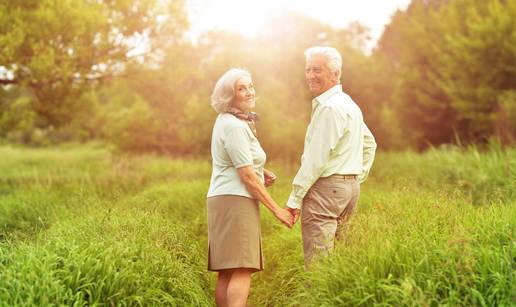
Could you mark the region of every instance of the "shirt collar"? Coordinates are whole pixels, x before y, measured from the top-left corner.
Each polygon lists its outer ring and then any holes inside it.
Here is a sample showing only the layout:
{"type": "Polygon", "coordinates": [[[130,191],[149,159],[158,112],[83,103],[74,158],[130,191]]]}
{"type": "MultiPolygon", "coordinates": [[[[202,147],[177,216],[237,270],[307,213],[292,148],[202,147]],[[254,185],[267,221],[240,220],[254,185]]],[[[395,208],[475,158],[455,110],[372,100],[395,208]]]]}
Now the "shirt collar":
{"type": "Polygon", "coordinates": [[[314,109],[321,103],[325,104],[324,103],[329,100],[330,97],[337,93],[342,92],[342,85],[339,83],[329,89],[313,99],[312,102],[312,110],[316,110],[314,109]]]}

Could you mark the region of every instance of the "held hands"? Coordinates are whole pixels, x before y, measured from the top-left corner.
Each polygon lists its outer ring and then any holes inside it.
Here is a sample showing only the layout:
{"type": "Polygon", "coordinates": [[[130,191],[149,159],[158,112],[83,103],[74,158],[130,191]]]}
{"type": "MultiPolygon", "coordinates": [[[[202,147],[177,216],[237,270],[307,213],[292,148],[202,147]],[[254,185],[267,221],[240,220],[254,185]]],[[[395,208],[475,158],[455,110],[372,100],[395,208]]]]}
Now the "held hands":
{"type": "Polygon", "coordinates": [[[274,183],[277,178],[277,176],[272,172],[266,169],[264,169],[264,183],[265,187],[268,187],[274,184],[274,183]]]}
{"type": "Polygon", "coordinates": [[[275,217],[281,222],[289,228],[292,228],[294,223],[294,218],[288,210],[283,208],[278,208],[274,213],[275,217]]]}
{"type": "Polygon", "coordinates": [[[301,211],[300,209],[295,209],[288,207],[286,207],[285,210],[286,210],[291,214],[293,222],[293,224],[295,224],[299,218],[301,211]]]}
{"type": "Polygon", "coordinates": [[[295,209],[287,207],[286,208],[282,208],[277,210],[274,214],[278,220],[287,226],[287,227],[292,228],[299,218],[301,211],[300,209],[295,209]]]}

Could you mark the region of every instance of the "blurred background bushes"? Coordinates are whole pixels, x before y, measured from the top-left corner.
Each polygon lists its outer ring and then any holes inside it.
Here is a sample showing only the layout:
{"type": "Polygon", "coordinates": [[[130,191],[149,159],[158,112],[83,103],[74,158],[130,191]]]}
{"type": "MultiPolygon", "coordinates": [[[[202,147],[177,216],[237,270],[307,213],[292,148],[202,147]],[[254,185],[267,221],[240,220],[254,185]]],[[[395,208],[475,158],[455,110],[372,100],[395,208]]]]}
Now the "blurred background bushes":
{"type": "Polygon", "coordinates": [[[211,128],[216,115],[209,105],[209,96],[218,77],[230,67],[244,67],[252,72],[258,96],[257,111],[262,118],[258,125],[260,140],[269,156],[298,161],[308,120],[311,98],[304,83],[304,49],[313,45],[333,45],[342,53],[344,61],[342,79],[344,89],[362,108],[366,122],[376,137],[381,149],[395,150],[409,148],[421,150],[432,146],[451,143],[470,144],[486,144],[494,138],[504,145],[514,144],[516,137],[516,15],[516,2],[497,0],[413,0],[407,9],[395,13],[375,48],[370,53],[364,47],[369,38],[368,29],[355,22],[346,29],[335,29],[303,15],[287,11],[272,15],[263,33],[252,39],[221,31],[205,33],[193,41],[187,38],[188,20],[183,1],[174,0],[116,1],[44,1],[10,1],[0,5],[0,142],[44,146],[66,142],[102,139],[126,151],[157,152],[174,155],[206,155],[209,151],[211,128]]]}

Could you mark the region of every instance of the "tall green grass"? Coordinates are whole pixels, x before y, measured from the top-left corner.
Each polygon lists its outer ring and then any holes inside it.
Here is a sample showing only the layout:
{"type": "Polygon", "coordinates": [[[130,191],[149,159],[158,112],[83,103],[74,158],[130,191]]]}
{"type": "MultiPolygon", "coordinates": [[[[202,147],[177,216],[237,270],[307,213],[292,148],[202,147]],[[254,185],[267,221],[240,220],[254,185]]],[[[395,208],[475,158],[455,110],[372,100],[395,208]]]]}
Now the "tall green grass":
{"type": "Polygon", "coordinates": [[[334,256],[321,262],[305,281],[308,291],[298,293],[299,302],[308,300],[309,305],[329,306],[342,305],[397,305],[420,306],[429,305],[496,306],[510,306],[513,300],[511,296],[515,246],[513,235],[516,216],[514,208],[495,205],[491,207],[475,208],[460,201],[447,201],[443,206],[436,202],[432,195],[407,196],[396,195],[397,201],[379,208],[371,207],[362,211],[368,211],[356,216],[347,241],[340,244],[334,256]]]}
{"type": "MultiPolygon", "coordinates": [[[[101,147],[83,146],[57,149],[27,149],[0,147],[0,300],[0,306],[25,305],[130,305],[209,306],[214,304],[213,290],[215,275],[206,271],[207,246],[205,197],[211,172],[209,161],[115,154],[101,147]]],[[[494,145],[487,150],[448,148],[434,149],[422,154],[407,152],[378,154],[370,179],[363,185],[359,206],[345,239],[339,243],[330,257],[318,260],[311,271],[304,271],[300,229],[300,225],[289,231],[262,208],[262,223],[265,270],[254,275],[250,298],[250,306],[512,306],[515,299],[515,270],[516,244],[514,239],[516,219],[516,149],[500,149],[494,145]]],[[[270,192],[280,204],[286,201],[296,166],[274,162],[269,165],[280,177],[270,192]]]]}
{"type": "Polygon", "coordinates": [[[38,305],[59,304],[82,306],[98,304],[113,305],[117,304],[142,306],[155,305],[165,305],[182,306],[189,305],[206,306],[211,305],[211,296],[199,245],[191,240],[184,228],[162,217],[138,212],[112,210],[100,212],[58,223],[36,241],[3,248],[0,257],[1,301],[7,305],[38,305]]]}
{"type": "Polygon", "coordinates": [[[436,192],[442,192],[450,195],[457,194],[467,202],[479,205],[496,203],[501,204],[510,202],[516,199],[516,149],[512,148],[503,150],[498,144],[493,143],[483,152],[473,146],[465,148],[453,147],[434,148],[420,155],[411,152],[395,153],[385,153],[378,155],[373,172],[372,180],[376,185],[381,185],[395,189],[406,188],[436,192]]]}

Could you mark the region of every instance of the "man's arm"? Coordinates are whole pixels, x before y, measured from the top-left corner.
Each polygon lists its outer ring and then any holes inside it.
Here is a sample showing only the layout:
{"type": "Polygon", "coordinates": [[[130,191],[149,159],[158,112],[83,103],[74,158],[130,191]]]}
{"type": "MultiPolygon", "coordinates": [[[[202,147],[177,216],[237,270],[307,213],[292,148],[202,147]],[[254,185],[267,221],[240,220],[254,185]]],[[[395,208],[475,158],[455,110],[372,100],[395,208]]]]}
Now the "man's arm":
{"type": "Polygon", "coordinates": [[[360,183],[364,182],[367,178],[369,172],[373,164],[375,153],[377,146],[375,139],[371,132],[364,122],[362,124],[364,138],[363,145],[363,159],[362,172],[359,177],[359,181],[360,183]]]}
{"type": "Polygon", "coordinates": [[[343,133],[342,121],[340,121],[336,112],[329,107],[324,106],[320,106],[321,110],[316,114],[312,120],[313,133],[309,144],[305,144],[304,159],[293,181],[293,189],[287,202],[287,207],[294,209],[300,208],[303,199],[310,188],[320,176],[323,172],[326,165],[330,157],[330,152],[335,148],[338,141],[341,137],[343,133]]]}

